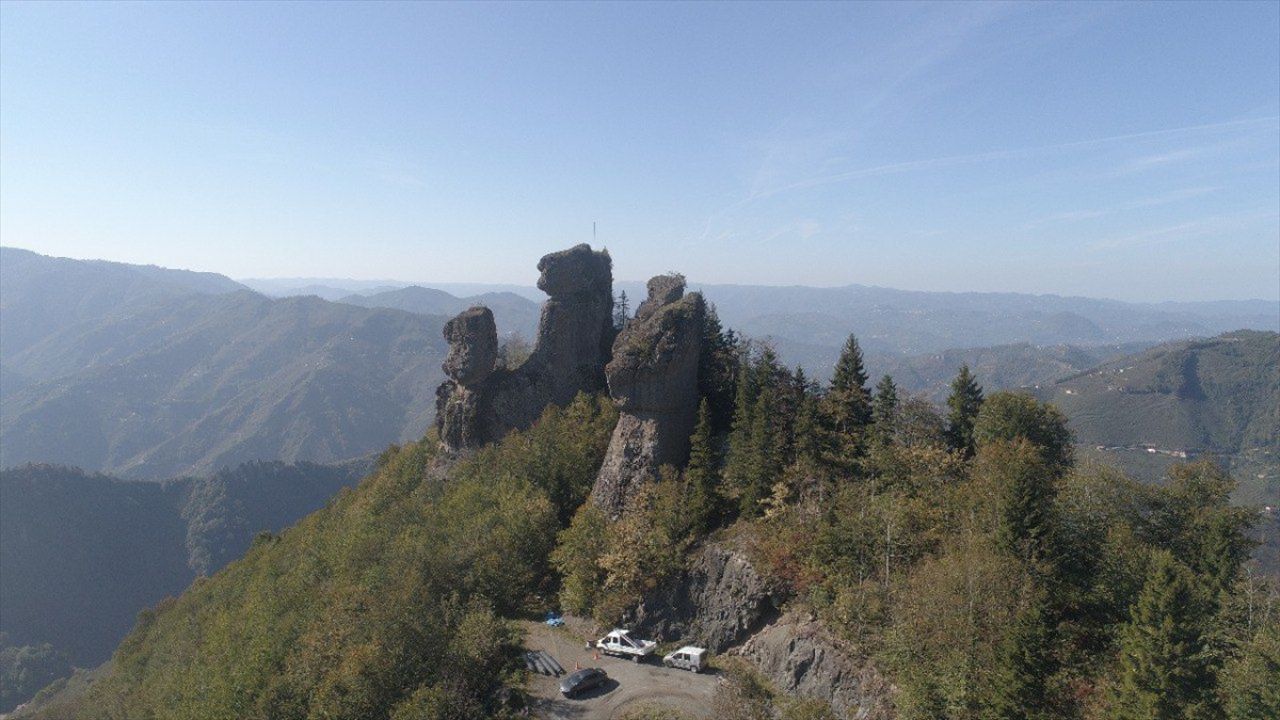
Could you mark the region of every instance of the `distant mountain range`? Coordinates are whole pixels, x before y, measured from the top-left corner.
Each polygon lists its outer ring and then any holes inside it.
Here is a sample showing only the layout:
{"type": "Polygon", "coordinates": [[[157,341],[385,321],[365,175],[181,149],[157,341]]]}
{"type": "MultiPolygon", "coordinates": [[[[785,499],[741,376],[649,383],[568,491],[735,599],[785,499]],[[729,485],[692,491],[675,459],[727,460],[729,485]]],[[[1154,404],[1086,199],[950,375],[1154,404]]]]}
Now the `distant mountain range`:
{"type": "Polygon", "coordinates": [[[2,324],[7,335],[0,351],[3,403],[0,407],[0,466],[30,462],[59,463],[136,478],[159,478],[181,474],[202,474],[250,460],[335,462],[381,450],[389,443],[420,437],[430,423],[446,345],[441,334],[444,317],[332,303],[315,298],[269,299],[220,276],[157,273],[154,269],[46,258],[6,248],[0,263],[0,284],[4,289],[2,324]]]}
{"type": "Polygon", "coordinates": [[[14,647],[49,643],[82,667],[101,663],[130,628],[138,611],[182,590],[198,575],[209,575],[244,553],[260,530],[278,531],[326,504],[342,487],[351,486],[371,467],[368,461],[336,466],[253,462],[203,478],[183,478],[162,482],[130,482],[60,466],[34,465],[0,471],[0,631],[14,647]]]}
{"type": "Polygon", "coordinates": [[[489,292],[466,297],[458,297],[442,290],[417,286],[410,286],[363,295],[355,294],[343,296],[337,302],[371,308],[391,308],[415,313],[451,317],[473,306],[482,305],[493,311],[500,338],[507,337],[517,334],[529,342],[535,337],[540,316],[540,304],[508,291],[489,292]]]}
{"type": "MultiPolygon", "coordinates": [[[[693,282],[690,288],[700,290],[715,305],[723,324],[753,338],[770,340],[788,365],[802,365],[813,378],[828,379],[847,334],[855,332],[868,356],[881,356],[882,367],[896,367],[898,358],[917,356],[931,357],[947,351],[1017,345],[1025,348],[1058,347],[1048,352],[1065,363],[1064,370],[1083,369],[1084,357],[1067,357],[1065,347],[1074,347],[1101,359],[1093,348],[1112,348],[1117,354],[1175,339],[1206,337],[1237,329],[1280,331],[1280,302],[1258,300],[1240,301],[1140,303],[1063,296],[1004,293],[955,293],[908,291],[859,285],[830,288],[704,284],[693,282]]],[[[528,286],[439,283],[387,290],[388,282],[301,278],[245,281],[250,285],[284,295],[307,294],[326,282],[334,300],[370,307],[389,307],[416,312],[452,314],[474,303],[491,303],[501,330],[527,332],[536,326],[541,292],[528,286]],[[454,296],[461,292],[472,296],[460,300],[454,296]]],[[[615,293],[626,292],[632,311],[647,294],[643,282],[616,281],[615,293]]]]}
{"type": "MultiPolygon", "coordinates": [[[[248,460],[337,461],[420,436],[432,420],[441,362],[447,349],[440,332],[445,319],[474,304],[490,305],[504,334],[534,337],[540,306],[508,286],[463,298],[439,289],[414,286],[389,288],[386,281],[309,280],[251,281],[284,297],[268,298],[220,275],[102,262],[44,257],[24,250],[0,247],[0,465],[51,461],[138,479],[207,472],[248,460]],[[317,288],[334,289],[335,303],[307,293],[317,288]]],[[[1260,301],[1150,305],[1050,296],[910,292],[858,286],[825,288],[703,285],[726,326],[774,343],[786,363],[804,366],[811,376],[826,380],[847,334],[857,333],[874,374],[891,373],[905,390],[922,391],[939,400],[959,363],[968,362],[990,388],[1040,385],[1144,345],[1241,328],[1270,328],[1280,322],[1280,305],[1260,301]]],[[[634,308],[645,293],[641,284],[621,282],[634,308]]]]}

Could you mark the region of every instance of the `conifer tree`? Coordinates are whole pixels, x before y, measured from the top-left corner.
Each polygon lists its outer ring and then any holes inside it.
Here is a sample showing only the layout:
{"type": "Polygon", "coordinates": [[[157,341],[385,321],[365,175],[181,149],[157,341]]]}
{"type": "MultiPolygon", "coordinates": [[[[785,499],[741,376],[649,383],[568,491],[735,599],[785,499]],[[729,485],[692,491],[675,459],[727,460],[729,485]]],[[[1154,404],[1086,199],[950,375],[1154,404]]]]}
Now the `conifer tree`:
{"type": "Polygon", "coordinates": [[[824,433],[820,421],[816,399],[810,393],[805,393],[801,400],[796,416],[795,427],[795,462],[802,472],[813,473],[818,472],[822,465],[825,452],[824,433]]]}
{"type": "Polygon", "coordinates": [[[968,458],[974,454],[973,428],[979,411],[983,403],[983,391],[966,363],[951,384],[951,393],[947,400],[947,405],[949,409],[947,429],[948,441],[952,449],[963,451],[968,458]]]}
{"type": "Polygon", "coordinates": [[[740,366],[738,374],[727,458],[725,463],[724,478],[731,488],[741,492],[747,483],[748,469],[753,452],[751,448],[751,432],[754,425],[754,415],[758,390],[753,369],[749,362],[743,361],[740,366]]]}
{"type": "Polygon", "coordinates": [[[696,426],[690,440],[690,455],[685,474],[685,480],[689,488],[690,496],[689,512],[695,531],[700,533],[705,532],[714,525],[718,507],[718,487],[715,451],[713,445],[712,421],[708,401],[703,397],[699,406],[696,426]]]}
{"type": "Polygon", "coordinates": [[[873,402],[872,415],[876,438],[881,442],[888,442],[893,438],[897,413],[898,401],[897,388],[891,376],[886,374],[882,378],[877,385],[873,402]]]}
{"type": "Polygon", "coordinates": [[[1029,563],[1047,559],[1053,509],[1056,496],[1055,477],[1034,446],[1024,440],[984,446],[979,463],[988,472],[996,475],[1001,494],[1000,521],[997,531],[997,543],[1007,552],[1029,563]]]}
{"type": "Polygon", "coordinates": [[[760,502],[768,497],[773,485],[781,474],[781,466],[779,454],[780,445],[776,430],[776,416],[777,392],[774,387],[764,386],[759,393],[752,414],[752,423],[748,442],[749,454],[746,471],[746,483],[740,501],[740,510],[745,516],[752,517],[760,513],[760,502]]]}
{"type": "Polygon", "coordinates": [[[829,396],[835,403],[837,430],[846,433],[858,431],[871,422],[871,412],[870,394],[866,386],[868,376],[865,369],[863,355],[856,337],[851,334],[847,339],[834,371],[829,396]]]}
{"type": "Polygon", "coordinates": [[[1019,612],[998,652],[989,699],[982,715],[988,720],[1047,720],[1053,716],[1048,682],[1055,670],[1053,633],[1044,598],[1037,592],[1028,605],[1019,612]]]}
{"type": "Polygon", "coordinates": [[[708,400],[714,434],[730,429],[734,413],[736,388],[740,367],[743,363],[741,343],[734,331],[724,329],[713,304],[706,304],[699,360],[698,377],[699,393],[708,400]]]}
{"type": "Polygon", "coordinates": [[[1215,717],[1214,679],[1205,645],[1206,620],[1202,600],[1195,591],[1192,573],[1166,550],[1155,551],[1145,584],[1130,612],[1130,621],[1121,629],[1119,677],[1110,695],[1110,717],[1119,720],[1171,720],[1185,718],[1215,717]]]}
{"type": "Polygon", "coordinates": [[[829,390],[823,397],[822,408],[823,424],[830,440],[831,449],[829,462],[833,470],[845,475],[856,474],[860,466],[860,461],[866,452],[868,429],[872,419],[871,396],[866,387],[867,376],[861,351],[856,336],[850,335],[838,360],[829,390]]]}
{"type": "Polygon", "coordinates": [[[630,317],[629,301],[625,290],[619,293],[614,299],[613,322],[614,329],[619,331],[623,329],[629,321],[630,317]]]}

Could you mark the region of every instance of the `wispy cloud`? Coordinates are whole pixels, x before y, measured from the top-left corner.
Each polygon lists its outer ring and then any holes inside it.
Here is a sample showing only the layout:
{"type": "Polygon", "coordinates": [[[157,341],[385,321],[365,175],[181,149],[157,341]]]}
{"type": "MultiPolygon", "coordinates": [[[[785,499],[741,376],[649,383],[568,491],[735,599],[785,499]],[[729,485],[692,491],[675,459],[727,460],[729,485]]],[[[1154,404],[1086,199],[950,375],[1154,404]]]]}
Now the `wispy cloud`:
{"type": "Polygon", "coordinates": [[[1231,215],[1214,216],[1147,230],[1122,236],[1109,238],[1090,243],[1087,247],[1092,250],[1111,250],[1130,247],[1147,246],[1165,244],[1194,238],[1218,235],[1228,232],[1238,231],[1260,220],[1274,220],[1280,217],[1280,213],[1269,211],[1231,215]]]}
{"type": "Polygon", "coordinates": [[[1216,191],[1220,188],[1204,186],[1179,189],[1163,194],[1099,208],[1074,210],[1055,213],[1041,219],[1022,226],[1022,230],[1032,230],[1049,224],[1078,222],[1101,218],[1120,213],[1169,205],[1200,197],[1216,191]]]}
{"type": "Polygon", "coordinates": [[[794,190],[866,178],[907,172],[1005,160],[1020,159],[1075,150],[1095,148],[1134,140],[1176,136],[1211,131],[1252,128],[1278,124],[1280,115],[1263,118],[1244,119],[1095,138],[1047,145],[939,157],[888,164],[811,178],[755,194],[746,201],[756,200],[794,190]]]}
{"type": "MultiPolygon", "coordinates": [[[[1252,131],[1280,126],[1280,116],[1237,119],[1187,126],[1113,135],[1051,144],[935,157],[884,164],[835,173],[822,174],[765,188],[756,189],[741,200],[708,215],[701,239],[708,239],[716,222],[760,201],[792,192],[866,179],[923,171],[1048,156],[1076,151],[1095,149],[1143,140],[1172,139],[1232,131],[1252,131]]],[[[1166,198],[1162,202],[1175,202],[1179,198],[1166,198]]]]}

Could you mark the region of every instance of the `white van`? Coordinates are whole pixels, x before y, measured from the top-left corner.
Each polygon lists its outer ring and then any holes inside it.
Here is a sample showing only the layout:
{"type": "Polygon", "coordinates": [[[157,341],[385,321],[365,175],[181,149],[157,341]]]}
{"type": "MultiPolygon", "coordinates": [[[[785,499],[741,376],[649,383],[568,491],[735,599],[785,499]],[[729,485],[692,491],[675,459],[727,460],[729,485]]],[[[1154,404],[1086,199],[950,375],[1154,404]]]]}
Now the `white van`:
{"type": "Polygon", "coordinates": [[[685,646],[663,657],[663,663],[665,667],[683,669],[699,673],[707,664],[707,649],[693,646],[685,646]]]}

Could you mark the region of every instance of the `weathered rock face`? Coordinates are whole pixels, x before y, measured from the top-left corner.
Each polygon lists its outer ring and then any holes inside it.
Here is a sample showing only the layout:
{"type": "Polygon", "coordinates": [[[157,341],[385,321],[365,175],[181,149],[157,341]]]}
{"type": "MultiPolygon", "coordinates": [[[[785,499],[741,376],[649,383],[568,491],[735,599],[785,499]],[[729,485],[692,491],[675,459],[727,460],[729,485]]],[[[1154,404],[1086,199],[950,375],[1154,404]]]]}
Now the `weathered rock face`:
{"type": "Polygon", "coordinates": [[[688,569],[648,594],[634,612],[632,627],[643,637],[652,637],[660,641],[695,644],[719,653],[741,641],[777,616],[777,600],[765,581],[741,553],[717,544],[709,544],[702,548],[688,569]]]}
{"type": "Polygon", "coordinates": [[[606,252],[596,252],[584,244],[542,257],[538,287],[550,295],[543,308],[534,350],[526,361],[516,369],[496,368],[497,338],[491,311],[485,308],[473,308],[452,319],[443,330],[451,348],[443,369],[450,378],[437,389],[437,425],[443,445],[456,452],[499,440],[513,429],[527,428],[549,404],[567,405],[579,391],[593,392],[602,389],[612,330],[612,287],[611,260],[606,252]]]}
{"type": "Polygon", "coordinates": [[[868,661],[859,659],[846,644],[836,639],[820,621],[788,613],[765,627],[732,652],[748,661],[783,694],[817,699],[830,703],[838,716],[858,720],[877,720],[892,716],[891,686],[868,661]]]}
{"type": "Polygon", "coordinates": [[[614,517],[620,514],[635,490],[643,483],[655,478],[661,465],[682,466],[688,458],[689,440],[695,422],[698,402],[697,373],[705,306],[700,293],[683,294],[685,280],[678,276],[659,276],[649,281],[649,297],[638,310],[635,318],[618,336],[613,345],[613,357],[605,368],[610,394],[622,412],[592,493],[593,500],[614,517]]]}
{"type": "Polygon", "coordinates": [[[498,351],[495,320],[492,312],[486,307],[479,306],[470,308],[447,322],[443,331],[450,348],[449,352],[443,364],[445,374],[461,385],[475,385],[485,380],[495,368],[498,351]]]}

